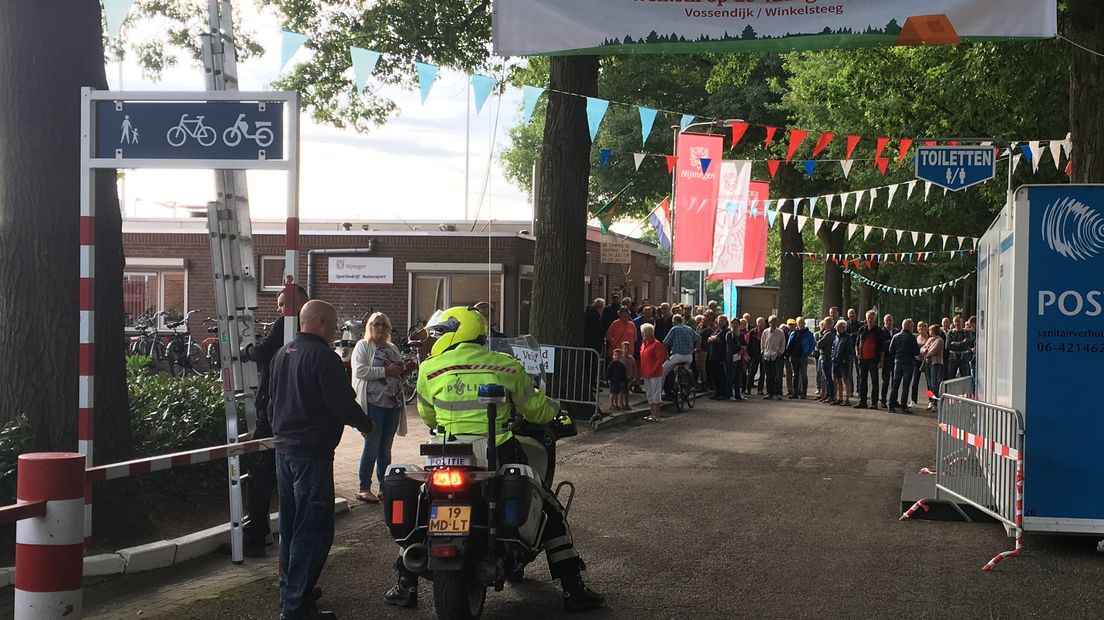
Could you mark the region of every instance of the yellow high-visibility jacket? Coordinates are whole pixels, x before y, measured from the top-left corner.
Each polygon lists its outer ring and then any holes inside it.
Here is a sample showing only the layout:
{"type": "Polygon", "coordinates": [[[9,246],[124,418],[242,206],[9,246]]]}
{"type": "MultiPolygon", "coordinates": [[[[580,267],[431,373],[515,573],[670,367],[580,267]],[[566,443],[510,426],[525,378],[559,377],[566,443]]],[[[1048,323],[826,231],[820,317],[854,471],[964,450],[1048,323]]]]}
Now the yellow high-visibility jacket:
{"type": "MultiPolygon", "coordinates": [[[[497,384],[505,387],[508,399],[527,421],[537,424],[545,424],[552,420],[558,412],[558,404],[533,387],[531,380],[520,363],[511,356],[488,350],[474,343],[464,343],[442,354],[425,360],[420,366],[417,387],[417,403],[419,414],[430,428],[444,427],[450,435],[487,435],[487,405],[478,401],[478,389],[480,385],[497,384]]],[[[500,445],[513,436],[508,429],[509,411],[507,407],[500,405],[496,418],[497,436],[495,445],[500,445]]]]}

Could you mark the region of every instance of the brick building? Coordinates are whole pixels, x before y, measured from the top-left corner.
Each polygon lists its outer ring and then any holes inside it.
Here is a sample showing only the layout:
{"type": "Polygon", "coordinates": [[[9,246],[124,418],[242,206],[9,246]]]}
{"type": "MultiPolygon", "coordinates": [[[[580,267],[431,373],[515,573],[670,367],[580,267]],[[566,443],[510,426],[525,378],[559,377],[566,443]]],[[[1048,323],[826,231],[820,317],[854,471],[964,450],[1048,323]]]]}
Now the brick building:
{"type": "MultiPolygon", "coordinates": [[[[374,223],[323,221],[304,221],[300,230],[300,281],[316,297],[336,305],[341,319],[356,318],[370,309],[385,312],[393,322],[396,334],[404,334],[412,323],[425,320],[438,308],[489,300],[492,306],[492,322],[507,334],[527,333],[529,305],[533,286],[533,256],[535,239],[528,230],[531,222],[481,222],[473,232],[471,222],[445,222],[374,223]]],[[[202,319],[215,313],[209,237],[205,218],[182,219],[126,219],[122,227],[125,257],[124,300],[129,322],[141,314],[164,309],[172,317],[197,309],[188,327],[201,334],[202,319]]],[[[664,298],[668,290],[669,272],[656,264],[656,247],[628,238],[632,265],[600,263],[600,231],[589,229],[586,274],[587,300],[605,296],[626,286],[634,298],[664,298]]],[[[281,288],[284,269],[283,221],[257,221],[252,225],[259,292],[257,319],[268,322],[275,318],[275,299],[281,288]]]]}

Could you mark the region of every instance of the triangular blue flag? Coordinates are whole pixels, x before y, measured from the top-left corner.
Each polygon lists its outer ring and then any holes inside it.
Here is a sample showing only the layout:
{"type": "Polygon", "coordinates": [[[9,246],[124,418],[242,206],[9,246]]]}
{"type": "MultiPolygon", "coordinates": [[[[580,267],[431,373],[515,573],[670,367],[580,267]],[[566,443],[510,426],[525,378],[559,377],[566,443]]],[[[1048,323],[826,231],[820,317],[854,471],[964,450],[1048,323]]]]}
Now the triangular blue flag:
{"type": "Polygon", "coordinates": [[[609,101],[602,99],[591,97],[587,97],[587,103],[586,110],[591,141],[594,141],[600,125],[608,109],[609,101]]]}
{"type": "Polygon", "coordinates": [[[817,160],[804,160],[804,167],[807,175],[812,176],[814,171],[817,164],[817,160]]]}
{"type": "Polygon", "coordinates": [[[475,74],[471,76],[471,81],[476,109],[477,117],[491,92],[497,83],[496,79],[492,77],[475,74]]]}
{"type": "Polygon", "coordinates": [[[537,101],[545,89],[531,86],[523,86],[523,122],[527,124],[530,120],[534,111],[537,101]]]}
{"type": "Polygon", "coordinates": [[[419,84],[421,92],[421,100],[424,105],[438,72],[439,66],[427,63],[415,62],[416,69],[418,74],[419,84]]]}
{"type": "Polygon", "coordinates": [[[104,12],[107,28],[107,34],[109,40],[115,39],[120,33],[122,24],[133,5],[136,0],[103,0],[104,12]]]}
{"type": "Polygon", "coordinates": [[[601,166],[606,166],[612,154],[610,149],[601,149],[600,154],[601,166]]]}
{"type": "Polygon", "coordinates": [[[1029,145],[1025,144],[1021,146],[1021,151],[1028,163],[1032,165],[1034,154],[1029,145]]]}
{"type": "Polygon", "coordinates": [[[368,77],[372,74],[380,57],[380,53],[378,52],[357,47],[350,47],[352,65],[354,72],[357,89],[357,94],[362,93],[365,89],[368,77]]]}
{"type": "Polygon", "coordinates": [[[773,227],[775,221],[778,214],[778,210],[767,210],[767,215],[769,226],[773,227]]]}
{"type": "Polygon", "coordinates": [[[639,107],[639,112],[641,123],[642,146],[645,143],[653,127],[657,114],[657,110],[655,109],[644,107],[639,107]]]}
{"type": "Polygon", "coordinates": [[[700,162],[703,174],[707,173],[708,168],[712,160],[708,158],[700,158],[700,162]]]}
{"type": "Polygon", "coordinates": [[[693,121],[696,115],[689,114],[685,114],[681,116],[680,125],[680,132],[684,132],[687,128],[693,121]]]}
{"type": "Polygon", "coordinates": [[[290,60],[309,38],[305,35],[285,30],[282,33],[280,70],[283,70],[290,60]]]}

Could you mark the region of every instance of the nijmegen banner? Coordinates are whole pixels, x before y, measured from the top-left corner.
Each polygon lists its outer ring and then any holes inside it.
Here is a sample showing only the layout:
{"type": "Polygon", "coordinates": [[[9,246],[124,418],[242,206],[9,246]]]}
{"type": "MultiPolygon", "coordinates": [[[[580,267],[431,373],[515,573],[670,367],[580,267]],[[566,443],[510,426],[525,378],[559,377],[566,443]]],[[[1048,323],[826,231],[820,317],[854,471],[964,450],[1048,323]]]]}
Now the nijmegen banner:
{"type": "Polygon", "coordinates": [[[593,0],[495,0],[493,12],[493,44],[496,55],[675,53],[814,50],[842,47],[942,44],[976,41],[1052,38],[1057,35],[1057,0],[593,0]]]}

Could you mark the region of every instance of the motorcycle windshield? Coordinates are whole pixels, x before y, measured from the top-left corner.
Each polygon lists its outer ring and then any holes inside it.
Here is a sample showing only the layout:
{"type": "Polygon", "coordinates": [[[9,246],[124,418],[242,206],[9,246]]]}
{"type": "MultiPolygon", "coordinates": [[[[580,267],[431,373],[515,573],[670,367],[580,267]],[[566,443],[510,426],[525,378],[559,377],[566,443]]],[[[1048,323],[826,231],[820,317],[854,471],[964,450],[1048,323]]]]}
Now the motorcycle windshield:
{"type": "Polygon", "coordinates": [[[546,363],[542,354],[542,347],[532,335],[521,335],[523,336],[502,338],[493,337],[487,339],[487,349],[511,355],[522,364],[526,372],[534,381],[534,385],[544,385],[544,370],[546,363]]]}

